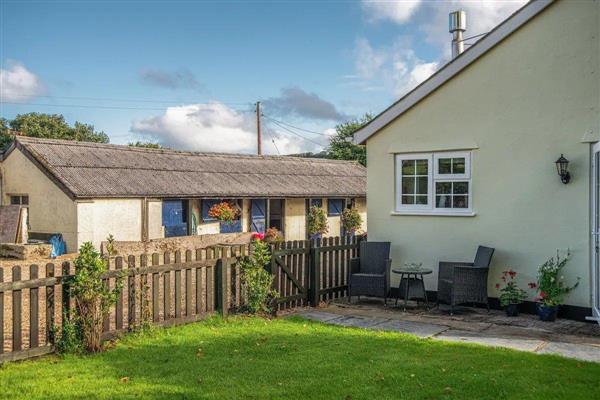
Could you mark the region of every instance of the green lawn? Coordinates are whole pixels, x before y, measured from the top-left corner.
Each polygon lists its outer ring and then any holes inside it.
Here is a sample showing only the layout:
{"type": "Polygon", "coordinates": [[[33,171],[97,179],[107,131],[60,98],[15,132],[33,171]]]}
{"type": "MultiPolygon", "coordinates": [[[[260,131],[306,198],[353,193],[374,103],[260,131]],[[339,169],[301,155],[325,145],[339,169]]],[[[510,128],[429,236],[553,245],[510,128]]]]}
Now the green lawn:
{"type": "Polygon", "coordinates": [[[233,317],[226,321],[216,318],[203,322],[126,337],[113,349],[99,355],[87,356],[47,357],[43,359],[0,366],[0,399],[85,399],[94,398],[113,399],[136,398],[162,399],[193,398],[222,399],[469,399],[600,399],[600,365],[555,357],[420,339],[405,335],[331,326],[295,319],[269,321],[256,318],[233,317]]]}

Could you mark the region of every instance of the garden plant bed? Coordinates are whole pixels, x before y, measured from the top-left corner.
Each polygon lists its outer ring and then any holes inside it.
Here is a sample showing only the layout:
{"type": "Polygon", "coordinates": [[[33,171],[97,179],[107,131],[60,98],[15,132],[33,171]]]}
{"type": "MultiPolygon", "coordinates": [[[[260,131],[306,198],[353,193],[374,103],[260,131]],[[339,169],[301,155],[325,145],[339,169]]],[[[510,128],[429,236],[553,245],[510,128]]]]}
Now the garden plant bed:
{"type": "Polygon", "coordinates": [[[0,369],[0,398],[12,399],[65,398],[204,398],[208,399],[263,398],[367,399],[372,398],[434,399],[441,398],[464,399],[515,399],[600,398],[597,388],[600,365],[548,355],[537,355],[509,350],[430,340],[397,333],[341,327],[308,321],[292,316],[285,319],[268,320],[246,317],[232,317],[227,321],[214,317],[203,322],[168,328],[160,328],[148,333],[127,336],[105,353],[89,356],[47,356],[41,359],[5,364],[0,369]]]}

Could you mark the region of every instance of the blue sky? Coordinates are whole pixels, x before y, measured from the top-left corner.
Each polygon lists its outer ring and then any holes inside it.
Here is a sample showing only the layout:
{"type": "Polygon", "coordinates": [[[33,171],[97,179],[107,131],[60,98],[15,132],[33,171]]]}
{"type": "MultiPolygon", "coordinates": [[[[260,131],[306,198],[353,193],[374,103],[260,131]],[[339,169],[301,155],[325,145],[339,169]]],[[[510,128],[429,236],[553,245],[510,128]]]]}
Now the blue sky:
{"type": "Polygon", "coordinates": [[[467,36],[487,31],[521,6],[524,1],[425,1],[415,0],[394,2],[342,1],[210,1],[25,1],[0,0],[0,61],[2,65],[0,115],[9,119],[20,113],[33,111],[63,114],[71,122],[79,120],[106,132],[114,143],[142,140],[159,142],[175,148],[209,151],[254,152],[255,130],[251,104],[260,99],[264,104],[265,124],[265,150],[270,154],[320,150],[336,123],[368,112],[377,113],[440,67],[449,57],[448,11],[461,8],[467,11],[469,26],[467,36]],[[291,128],[295,135],[275,124],[272,119],[317,132],[311,133],[291,128]]]}

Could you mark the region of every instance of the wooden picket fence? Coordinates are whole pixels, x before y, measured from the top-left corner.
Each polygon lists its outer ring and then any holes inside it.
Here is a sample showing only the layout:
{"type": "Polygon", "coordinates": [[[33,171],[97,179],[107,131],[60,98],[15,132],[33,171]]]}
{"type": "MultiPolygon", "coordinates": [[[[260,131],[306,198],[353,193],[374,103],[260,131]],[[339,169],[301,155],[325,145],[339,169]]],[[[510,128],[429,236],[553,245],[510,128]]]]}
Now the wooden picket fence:
{"type": "MultiPolygon", "coordinates": [[[[103,281],[111,288],[120,274],[125,276],[124,287],[115,305],[103,323],[104,337],[108,338],[121,332],[132,331],[147,323],[164,326],[197,321],[217,312],[225,316],[241,308],[245,303],[244,289],[241,280],[239,260],[251,251],[247,245],[217,246],[200,249],[111,258],[103,281]]],[[[61,327],[64,316],[69,314],[75,305],[69,293],[69,281],[75,273],[73,263],[68,261],[61,264],[49,263],[45,265],[14,266],[0,271],[0,362],[18,360],[42,355],[54,351],[54,332],[61,327]]],[[[302,306],[313,305],[346,295],[346,277],[349,259],[357,255],[359,238],[335,238],[318,240],[282,242],[272,248],[271,272],[274,276],[273,288],[278,292],[277,310],[302,306]]]]}

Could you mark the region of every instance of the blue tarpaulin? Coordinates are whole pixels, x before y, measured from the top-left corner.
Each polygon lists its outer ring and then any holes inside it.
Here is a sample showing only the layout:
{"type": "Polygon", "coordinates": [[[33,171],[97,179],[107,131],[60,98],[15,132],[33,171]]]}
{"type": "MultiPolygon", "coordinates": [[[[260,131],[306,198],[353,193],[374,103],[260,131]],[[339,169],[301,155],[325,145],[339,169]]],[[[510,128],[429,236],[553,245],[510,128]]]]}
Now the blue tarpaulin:
{"type": "Polygon", "coordinates": [[[66,253],[66,245],[63,239],[61,234],[57,234],[50,237],[49,242],[52,245],[51,258],[54,258],[61,255],[66,253]]]}

